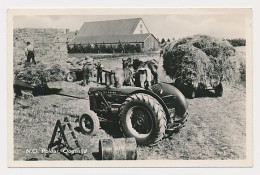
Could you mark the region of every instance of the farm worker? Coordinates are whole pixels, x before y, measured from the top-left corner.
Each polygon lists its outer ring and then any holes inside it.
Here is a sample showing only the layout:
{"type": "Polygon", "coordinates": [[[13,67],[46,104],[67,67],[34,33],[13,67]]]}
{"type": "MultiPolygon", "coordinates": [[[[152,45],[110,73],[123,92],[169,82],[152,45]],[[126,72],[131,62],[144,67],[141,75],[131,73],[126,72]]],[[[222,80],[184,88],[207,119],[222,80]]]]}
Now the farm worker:
{"type": "Polygon", "coordinates": [[[96,67],[97,71],[97,83],[99,83],[99,79],[101,84],[102,82],[102,74],[103,66],[100,61],[101,60],[99,60],[96,67]]]}
{"type": "Polygon", "coordinates": [[[85,58],[85,62],[82,69],[83,79],[83,86],[86,86],[84,85],[89,84],[89,78],[92,77],[93,73],[93,58],[89,57],[86,56],[85,58]]]}
{"type": "Polygon", "coordinates": [[[32,62],[35,64],[36,64],[35,59],[35,53],[33,45],[29,42],[27,42],[27,46],[25,52],[26,57],[27,55],[27,61],[29,64],[32,58],[32,62]]]}

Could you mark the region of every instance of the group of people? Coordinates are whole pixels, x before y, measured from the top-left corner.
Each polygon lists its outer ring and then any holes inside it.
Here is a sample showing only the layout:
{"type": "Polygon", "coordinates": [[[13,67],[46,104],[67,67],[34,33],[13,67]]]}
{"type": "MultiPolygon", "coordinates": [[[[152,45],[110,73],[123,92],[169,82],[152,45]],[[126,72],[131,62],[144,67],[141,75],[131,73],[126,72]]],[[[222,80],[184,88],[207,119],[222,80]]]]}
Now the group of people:
{"type": "Polygon", "coordinates": [[[94,67],[95,65],[95,67],[97,71],[96,78],[97,76],[97,83],[102,83],[102,76],[103,66],[100,61],[99,59],[97,63],[97,64],[94,65],[93,61],[93,58],[86,56],[85,58],[85,62],[82,69],[83,77],[83,86],[86,86],[84,85],[89,84],[89,78],[92,77],[94,67]]]}
{"type": "MultiPolygon", "coordinates": [[[[115,73],[115,81],[118,80],[119,84],[119,86],[126,84],[128,84],[132,85],[131,81],[134,76],[137,81],[135,81],[134,85],[140,87],[145,87],[143,88],[150,86],[152,81],[154,81],[153,83],[157,83],[158,81],[158,75],[157,73],[158,63],[153,61],[149,61],[143,62],[137,59],[133,60],[130,58],[126,59],[128,60],[123,60],[123,69],[116,69],[115,73]],[[130,67],[133,67],[134,71],[134,74],[131,70],[130,67]],[[154,79],[154,80],[150,77],[153,75],[154,79]]],[[[86,56],[85,58],[85,62],[82,69],[83,81],[82,85],[84,86],[88,84],[89,84],[90,77],[93,77],[93,71],[95,67],[97,73],[96,74],[97,81],[95,82],[102,84],[102,76],[103,68],[104,68],[99,59],[95,65],[94,62],[93,58],[86,56]]],[[[26,42],[27,46],[25,50],[25,54],[27,57],[26,63],[30,63],[32,59],[32,63],[36,64],[35,57],[35,51],[33,46],[30,42],[26,42]]]]}
{"type": "Polygon", "coordinates": [[[122,68],[117,67],[111,71],[109,71],[103,70],[103,66],[99,60],[94,66],[93,62],[93,58],[88,57],[84,58],[87,60],[84,66],[83,67],[83,84],[84,86],[89,83],[88,80],[92,74],[93,67],[96,66],[95,67],[97,71],[97,83],[102,83],[102,72],[105,72],[106,86],[108,86],[112,85],[115,87],[119,88],[122,86],[134,86],[141,87],[146,89],[150,89],[152,85],[158,83],[158,75],[157,70],[158,66],[158,62],[155,60],[142,61],[138,59],[126,58],[128,59],[122,59],[122,68]]]}

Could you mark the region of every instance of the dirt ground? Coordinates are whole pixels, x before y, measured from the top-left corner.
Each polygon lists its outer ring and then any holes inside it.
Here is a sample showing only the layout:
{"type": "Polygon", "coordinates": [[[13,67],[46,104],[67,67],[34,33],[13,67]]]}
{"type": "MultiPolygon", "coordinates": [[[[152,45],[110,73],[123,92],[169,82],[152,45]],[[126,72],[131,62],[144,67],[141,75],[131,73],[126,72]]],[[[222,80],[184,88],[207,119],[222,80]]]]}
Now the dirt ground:
{"type": "MultiPolygon", "coordinates": [[[[186,125],[183,129],[169,137],[163,139],[158,145],[151,147],[144,147],[138,146],[138,159],[159,159],[182,160],[212,160],[246,159],[246,88],[242,85],[231,85],[226,83],[224,86],[224,92],[223,97],[203,97],[192,99],[188,99],[190,115],[186,125]]],[[[48,159],[41,150],[47,148],[57,119],[63,120],[65,116],[68,117],[74,129],[82,148],[87,150],[84,155],[84,159],[89,160],[97,160],[98,144],[99,139],[122,137],[119,128],[114,124],[106,122],[101,122],[101,128],[97,136],[91,136],[83,135],[78,129],[77,117],[89,111],[88,90],[89,87],[84,87],[80,86],[80,82],[71,83],[63,81],[47,84],[52,88],[62,88],[62,93],[83,97],[87,99],[76,99],[64,96],[57,95],[53,95],[32,97],[29,95],[14,100],[14,156],[15,160],[44,160],[68,160],[60,154],[51,154],[48,159]],[[30,154],[28,150],[35,150],[30,154]]],[[[116,66],[120,66],[122,57],[111,59],[101,59],[102,63],[106,69],[111,69],[116,66]]],[[[156,54],[152,55],[136,56],[142,59],[157,59],[162,65],[162,59],[156,54]]],[[[159,80],[168,82],[171,81],[164,73],[161,66],[159,66],[159,80]]],[[[97,86],[94,82],[89,86],[97,86]]]]}

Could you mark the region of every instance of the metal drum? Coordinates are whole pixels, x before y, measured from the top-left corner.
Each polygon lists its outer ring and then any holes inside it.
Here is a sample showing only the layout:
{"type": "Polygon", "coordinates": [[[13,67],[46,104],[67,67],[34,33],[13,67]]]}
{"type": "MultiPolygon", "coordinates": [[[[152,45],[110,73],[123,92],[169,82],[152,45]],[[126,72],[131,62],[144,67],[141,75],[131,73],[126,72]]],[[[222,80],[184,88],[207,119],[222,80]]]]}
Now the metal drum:
{"type": "Polygon", "coordinates": [[[109,72],[106,72],[105,75],[105,83],[106,87],[109,87],[111,84],[110,80],[111,82],[111,77],[109,72]]]}
{"type": "Polygon", "coordinates": [[[103,160],[136,160],[137,158],[137,148],[136,139],[134,138],[118,138],[116,139],[103,139],[99,140],[99,153],[102,161],[103,160]]]}
{"type": "Polygon", "coordinates": [[[110,83],[113,87],[115,84],[115,75],[114,71],[111,71],[110,79],[110,83]]]}

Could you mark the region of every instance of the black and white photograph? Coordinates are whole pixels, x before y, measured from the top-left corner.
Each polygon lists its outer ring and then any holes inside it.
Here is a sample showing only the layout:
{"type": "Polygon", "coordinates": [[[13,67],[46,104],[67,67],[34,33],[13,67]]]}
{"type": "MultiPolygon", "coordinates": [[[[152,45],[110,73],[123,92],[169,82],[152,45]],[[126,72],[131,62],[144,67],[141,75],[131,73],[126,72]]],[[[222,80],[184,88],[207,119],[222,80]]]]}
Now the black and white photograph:
{"type": "Polygon", "coordinates": [[[54,166],[54,162],[61,166],[97,166],[138,167],[142,166],[171,167],[177,166],[194,167],[214,166],[245,167],[252,166],[252,71],[252,10],[248,8],[206,9],[111,9],[67,10],[27,9],[12,9],[8,11],[8,58],[10,62],[8,99],[9,103],[8,130],[9,128],[8,152],[9,166],[27,167],[54,166]]]}

